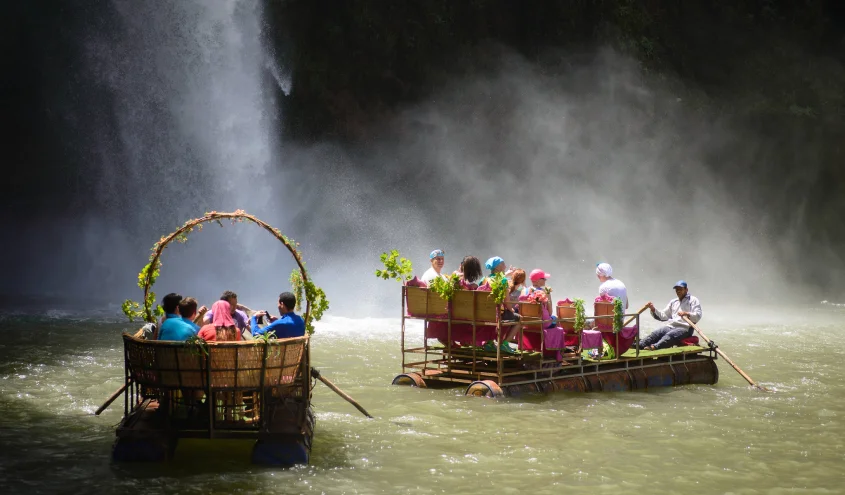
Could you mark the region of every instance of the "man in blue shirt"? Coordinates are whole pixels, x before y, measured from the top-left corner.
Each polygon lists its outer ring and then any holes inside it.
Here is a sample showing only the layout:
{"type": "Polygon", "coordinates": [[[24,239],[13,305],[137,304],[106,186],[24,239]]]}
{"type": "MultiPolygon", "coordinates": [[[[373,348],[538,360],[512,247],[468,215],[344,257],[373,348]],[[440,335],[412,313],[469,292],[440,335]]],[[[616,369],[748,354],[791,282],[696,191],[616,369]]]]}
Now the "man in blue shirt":
{"type": "Polygon", "coordinates": [[[178,307],[179,303],[182,299],[181,295],[174,293],[169,293],[163,297],[161,306],[165,314],[160,323],[156,338],[160,340],[161,332],[161,328],[166,321],[170,319],[179,319],[180,317],[178,307]]]}
{"type": "Polygon", "coordinates": [[[278,338],[287,338],[304,336],[305,332],[305,327],[304,320],[298,315],[293,312],[296,305],[296,298],[291,292],[284,292],[279,295],[278,307],[281,317],[273,320],[270,324],[262,328],[258,326],[256,319],[268,313],[264,311],[256,312],[250,319],[250,327],[253,335],[260,335],[272,333],[278,338]]]}
{"type": "Polygon", "coordinates": [[[158,340],[184,341],[197,334],[199,328],[191,319],[197,314],[197,301],[193,298],[186,298],[180,300],[178,304],[179,315],[168,314],[166,320],[162,323],[158,340]]]}

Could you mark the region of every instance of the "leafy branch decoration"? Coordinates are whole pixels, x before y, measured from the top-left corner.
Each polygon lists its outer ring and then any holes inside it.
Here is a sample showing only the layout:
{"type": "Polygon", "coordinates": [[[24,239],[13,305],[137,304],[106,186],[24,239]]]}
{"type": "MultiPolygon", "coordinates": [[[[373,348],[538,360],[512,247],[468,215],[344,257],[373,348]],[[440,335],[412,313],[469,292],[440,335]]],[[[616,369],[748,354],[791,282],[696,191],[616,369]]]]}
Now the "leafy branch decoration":
{"type": "Polygon", "coordinates": [[[584,300],[580,298],[577,298],[573,301],[576,312],[575,313],[574,330],[577,332],[581,332],[584,328],[586,320],[586,315],[584,305],[584,300]]]}
{"type": "Polygon", "coordinates": [[[400,256],[399,251],[394,249],[387,253],[381,253],[380,259],[384,266],[384,269],[377,269],[374,274],[379,278],[386,280],[394,279],[403,283],[411,278],[412,270],[412,262],[408,259],[400,256]]]}

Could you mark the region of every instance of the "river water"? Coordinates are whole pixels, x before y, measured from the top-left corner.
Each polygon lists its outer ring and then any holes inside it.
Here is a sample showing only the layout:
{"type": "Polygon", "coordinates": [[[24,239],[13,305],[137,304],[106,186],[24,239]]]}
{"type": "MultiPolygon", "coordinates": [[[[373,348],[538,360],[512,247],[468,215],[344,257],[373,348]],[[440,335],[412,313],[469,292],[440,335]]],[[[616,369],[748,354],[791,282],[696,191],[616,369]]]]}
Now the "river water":
{"type": "MultiPolygon", "coordinates": [[[[311,464],[286,470],[249,465],[250,442],[193,440],[180,442],[174,461],[158,464],[117,464],[110,462],[110,449],[122,410],[122,398],[98,418],[91,414],[123,382],[121,332],[132,327],[107,311],[84,313],[54,310],[38,316],[8,312],[0,317],[5,330],[0,349],[0,487],[1,493],[160,492],[177,493],[206,492],[351,493],[556,493],[582,488],[594,493],[845,493],[845,401],[842,350],[845,340],[839,324],[845,310],[823,305],[799,312],[775,308],[751,314],[738,308],[711,309],[702,321],[702,329],[756,380],[777,391],[767,394],[752,389],[723,361],[719,360],[720,380],[716,386],[692,386],[626,393],[568,394],[497,400],[464,397],[461,390],[423,390],[389,385],[400,369],[398,319],[351,319],[330,316],[318,324],[313,340],[312,363],[377,417],[369,421],[321,384],[313,391],[317,425],[311,464]]],[[[421,329],[412,325],[408,331],[419,339],[421,329]]]]}

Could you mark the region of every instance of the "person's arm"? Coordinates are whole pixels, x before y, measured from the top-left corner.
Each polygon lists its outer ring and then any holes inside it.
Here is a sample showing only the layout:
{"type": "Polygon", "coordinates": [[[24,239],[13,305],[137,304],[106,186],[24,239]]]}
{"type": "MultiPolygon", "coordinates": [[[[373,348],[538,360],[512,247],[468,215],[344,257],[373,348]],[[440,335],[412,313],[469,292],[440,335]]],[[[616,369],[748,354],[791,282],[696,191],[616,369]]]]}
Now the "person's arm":
{"type": "Polygon", "coordinates": [[[204,317],[207,312],[208,312],[208,308],[206,306],[202,306],[198,311],[193,321],[195,324],[200,325],[201,322],[204,322],[204,317]]]}
{"type": "Polygon", "coordinates": [[[253,336],[254,335],[261,335],[264,331],[267,328],[263,329],[262,329],[258,326],[255,315],[254,315],[250,318],[249,322],[250,330],[253,336]]]}
{"type": "Polygon", "coordinates": [[[651,305],[650,310],[651,308],[651,314],[656,320],[663,321],[667,321],[670,319],[671,309],[671,301],[663,311],[658,310],[651,305]]]}
{"type": "Polygon", "coordinates": [[[266,326],[262,329],[260,331],[265,334],[273,333],[278,338],[284,338],[289,337],[290,329],[292,323],[289,318],[280,318],[266,326]]]}

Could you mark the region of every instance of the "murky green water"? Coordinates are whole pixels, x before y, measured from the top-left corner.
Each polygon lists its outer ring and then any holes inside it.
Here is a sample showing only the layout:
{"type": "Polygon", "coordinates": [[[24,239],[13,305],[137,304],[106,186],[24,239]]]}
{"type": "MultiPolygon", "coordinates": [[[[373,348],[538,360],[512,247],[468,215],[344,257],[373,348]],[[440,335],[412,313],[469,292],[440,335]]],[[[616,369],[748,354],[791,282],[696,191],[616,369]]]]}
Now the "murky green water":
{"type": "Polygon", "coordinates": [[[693,386],[632,393],[537,396],[526,399],[490,400],[464,397],[461,390],[421,390],[389,385],[399,371],[398,320],[330,318],[319,326],[313,342],[313,364],[377,417],[369,421],[322,385],[315,390],[314,405],[318,420],[311,465],[287,470],[260,468],[248,464],[250,442],[181,441],[174,461],[163,464],[112,464],[109,459],[114,427],[122,415],[122,398],[98,418],[90,413],[122,383],[121,323],[73,318],[60,314],[47,318],[4,315],[0,360],[0,484],[3,493],[159,492],[398,493],[555,493],[580,489],[595,493],[845,493],[845,409],[842,310],[823,308],[804,313],[791,313],[784,317],[771,310],[753,316],[734,310],[710,311],[701,326],[754,378],[778,392],[769,395],[752,389],[724,362],[719,360],[720,380],[716,386],[693,386]]]}

